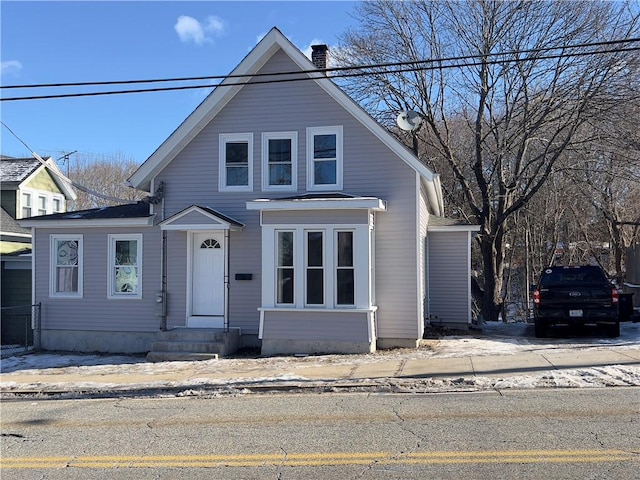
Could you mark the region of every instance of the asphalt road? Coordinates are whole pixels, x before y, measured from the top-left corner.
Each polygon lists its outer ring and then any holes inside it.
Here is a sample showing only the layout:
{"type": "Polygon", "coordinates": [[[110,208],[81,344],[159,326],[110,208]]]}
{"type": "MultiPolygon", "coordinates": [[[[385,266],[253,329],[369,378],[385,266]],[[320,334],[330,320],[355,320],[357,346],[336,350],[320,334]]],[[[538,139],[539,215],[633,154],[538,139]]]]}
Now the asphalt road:
{"type": "Polygon", "coordinates": [[[536,390],[453,394],[408,395],[392,394],[293,394],[171,398],[79,400],[11,400],[2,402],[1,479],[20,479],[323,479],[510,478],[527,479],[554,478],[625,479],[640,478],[640,387],[624,388],[536,390]]]}

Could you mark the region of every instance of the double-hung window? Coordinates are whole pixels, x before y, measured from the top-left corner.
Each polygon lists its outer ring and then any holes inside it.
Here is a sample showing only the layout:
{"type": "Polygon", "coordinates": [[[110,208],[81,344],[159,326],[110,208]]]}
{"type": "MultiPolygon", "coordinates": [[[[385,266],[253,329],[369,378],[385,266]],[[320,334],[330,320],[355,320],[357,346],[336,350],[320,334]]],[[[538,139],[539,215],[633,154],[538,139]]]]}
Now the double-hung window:
{"type": "Polygon", "coordinates": [[[220,162],[219,177],[219,191],[251,191],[253,178],[253,134],[249,133],[242,133],[240,134],[221,134],[219,138],[219,158],[220,162]]]}
{"type": "Polygon", "coordinates": [[[31,217],[32,213],[32,197],[31,193],[23,192],[21,196],[21,218],[31,217]]]}
{"type": "Polygon", "coordinates": [[[276,275],[276,304],[289,305],[295,303],[295,291],[294,284],[295,280],[294,257],[294,231],[276,231],[276,248],[277,252],[276,275]]]}
{"type": "Polygon", "coordinates": [[[109,235],[109,245],[108,260],[109,264],[108,293],[109,298],[142,298],[141,268],[142,260],[142,234],[130,234],[128,235],[109,235]]]}
{"type": "Polygon", "coordinates": [[[39,195],[41,196],[38,196],[38,202],[37,215],[46,215],[47,213],[48,199],[46,196],[39,195]]]}
{"type": "Polygon", "coordinates": [[[297,172],[297,132],[279,132],[275,133],[263,133],[262,138],[262,183],[263,190],[296,190],[297,172]]]}
{"type": "Polygon", "coordinates": [[[83,239],[82,235],[57,235],[51,237],[51,255],[50,296],[55,297],[81,298],[83,289],[83,248],[82,243],[83,239]]]}
{"type": "Polygon", "coordinates": [[[342,126],[334,126],[332,127],[311,127],[307,128],[307,190],[342,190],[343,186],[342,170],[343,142],[342,126]]]}
{"type": "Polygon", "coordinates": [[[325,266],[324,253],[324,231],[305,231],[306,241],[306,281],[305,304],[311,306],[317,306],[324,305],[325,277],[324,270],[325,266]]]}
{"type": "Polygon", "coordinates": [[[336,231],[336,238],[336,301],[337,305],[354,305],[355,301],[355,288],[354,284],[355,280],[354,251],[354,231],[336,231]]]}

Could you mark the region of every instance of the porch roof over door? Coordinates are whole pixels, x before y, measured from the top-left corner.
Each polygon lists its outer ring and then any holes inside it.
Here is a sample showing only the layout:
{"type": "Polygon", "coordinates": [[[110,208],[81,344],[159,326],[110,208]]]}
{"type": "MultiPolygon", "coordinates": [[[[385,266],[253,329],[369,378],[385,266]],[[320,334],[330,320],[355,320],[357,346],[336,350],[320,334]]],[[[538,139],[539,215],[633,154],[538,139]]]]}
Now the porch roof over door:
{"type": "Polygon", "coordinates": [[[192,205],[166,219],[159,224],[162,230],[187,231],[198,231],[223,230],[240,231],[245,225],[211,208],[196,205],[192,205]]]}

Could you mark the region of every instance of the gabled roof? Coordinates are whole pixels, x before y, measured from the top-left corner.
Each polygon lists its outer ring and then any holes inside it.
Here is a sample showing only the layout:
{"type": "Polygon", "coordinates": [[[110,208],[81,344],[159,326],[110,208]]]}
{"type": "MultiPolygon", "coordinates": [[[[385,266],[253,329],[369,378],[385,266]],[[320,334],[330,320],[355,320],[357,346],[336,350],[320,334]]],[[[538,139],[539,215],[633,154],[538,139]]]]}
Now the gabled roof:
{"type": "Polygon", "coordinates": [[[211,208],[197,205],[193,205],[185,209],[166,219],[159,224],[162,230],[173,230],[184,231],[203,230],[227,230],[238,231],[244,229],[244,224],[233,219],[211,208]]]}
{"type": "Polygon", "coordinates": [[[23,182],[41,166],[40,162],[33,158],[15,158],[3,156],[0,159],[0,182],[2,182],[3,186],[16,186],[23,182]]]}
{"type": "Polygon", "coordinates": [[[155,215],[150,213],[150,205],[141,201],[136,203],[105,207],[39,216],[31,217],[19,221],[19,225],[27,227],[47,227],[52,226],[60,228],[71,228],[79,225],[88,226],[123,226],[136,225],[140,226],[151,225],[155,215]]]}
{"type": "Polygon", "coordinates": [[[62,174],[52,157],[48,157],[44,159],[46,166],[35,158],[16,158],[5,156],[0,156],[0,179],[3,189],[14,190],[18,188],[27,181],[41,169],[48,169],[51,177],[58,186],[67,199],[75,200],[77,196],[74,190],[67,179],[62,174]]]}
{"type": "MultiPolygon", "coordinates": [[[[238,74],[249,76],[258,72],[274,54],[280,50],[284,51],[301,70],[310,71],[315,69],[311,61],[284,36],[275,26],[241,62],[225,80],[198,107],[140,167],[129,179],[129,183],[136,188],[149,191],[151,181],[224,107],[243,87],[239,83],[246,81],[246,78],[237,78],[238,74]]],[[[414,154],[384,128],[321,71],[303,74],[310,78],[349,112],[398,156],[416,171],[433,189],[433,182],[436,175],[417,159],[414,154]]]]}

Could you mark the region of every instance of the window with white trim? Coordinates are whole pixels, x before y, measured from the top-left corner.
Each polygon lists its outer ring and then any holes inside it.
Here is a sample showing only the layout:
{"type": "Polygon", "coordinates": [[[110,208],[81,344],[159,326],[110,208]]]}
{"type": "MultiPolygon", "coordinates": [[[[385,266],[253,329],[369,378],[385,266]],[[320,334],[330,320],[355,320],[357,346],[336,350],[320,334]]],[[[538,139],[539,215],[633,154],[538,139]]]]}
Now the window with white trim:
{"type": "Polygon", "coordinates": [[[307,128],[307,190],[342,190],[343,186],[343,174],[342,170],[343,160],[343,131],[342,126],[333,126],[331,127],[311,127],[307,128]]]}
{"type": "MultiPolygon", "coordinates": [[[[368,249],[368,234],[357,237],[355,229],[346,229],[322,225],[321,228],[296,228],[284,230],[275,229],[275,268],[276,284],[274,293],[276,306],[294,306],[298,308],[349,308],[357,306],[356,284],[358,275],[368,276],[368,266],[362,262],[364,257],[360,259],[360,267],[356,259],[355,248],[358,237],[361,249],[368,249]],[[298,277],[293,274],[296,270],[301,273],[298,277]],[[298,244],[303,245],[302,249],[296,248],[298,244]]],[[[367,295],[365,290],[359,295],[367,295]]],[[[367,301],[363,296],[360,301],[367,301]]]]}
{"type": "Polygon", "coordinates": [[[324,285],[325,281],[324,238],[324,231],[305,231],[306,243],[306,274],[305,297],[305,305],[314,306],[320,306],[325,304],[324,295],[325,289],[324,285]]]}
{"type": "Polygon", "coordinates": [[[142,234],[129,234],[127,235],[109,235],[108,262],[109,267],[108,286],[108,298],[142,298],[142,234]]]}
{"type": "Polygon", "coordinates": [[[38,198],[38,202],[37,215],[45,215],[47,214],[47,210],[48,200],[46,196],[39,195],[38,198]]]}
{"type": "Polygon", "coordinates": [[[289,305],[295,303],[295,290],[294,285],[295,275],[294,262],[294,231],[276,231],[276,303],[282,305],[289,305]]]}
{"type": "Polygon", "coordinates": [[[273,133],[262,133],[262,186],[263,190],[296,190],[297,178],[297,132],[273,132],[273,133]]]}
{"type": "Polygon", "coordinates": [[[53,213],[57,213],[62,212],[62,199],[53,197],[53,213]]]}
{"type": "Polygon", "coordinates": [[[50,244],[51,252],[50,277],[50,296],[54,297],[81,298],[83,290],[83,247],[82,243],[83,239],[82,235],[52,235],[50,244]]]}
{"type": "Polygon", "coordinates": [[[219,141],[219,160],[220,164],[219,177],[219,191],[251,191],[253,178],[253,133],[242,133],[240,134],[220,134],[219,141]]]}
{"type": "Polygon", "coordinates": [[[32,207],[31,200],[32,202],[32,197],[31,193],[22,192],[21,199],[21,218],[31,217],[32,213],[32,207]]]}
{"type": "Polygon", "coordinates": [[[336,246],[335,250],[336,256],[336,305],[354,305],[355,301],[355,275],[354,252],[354,231],[336,231],[336,246]]]}

